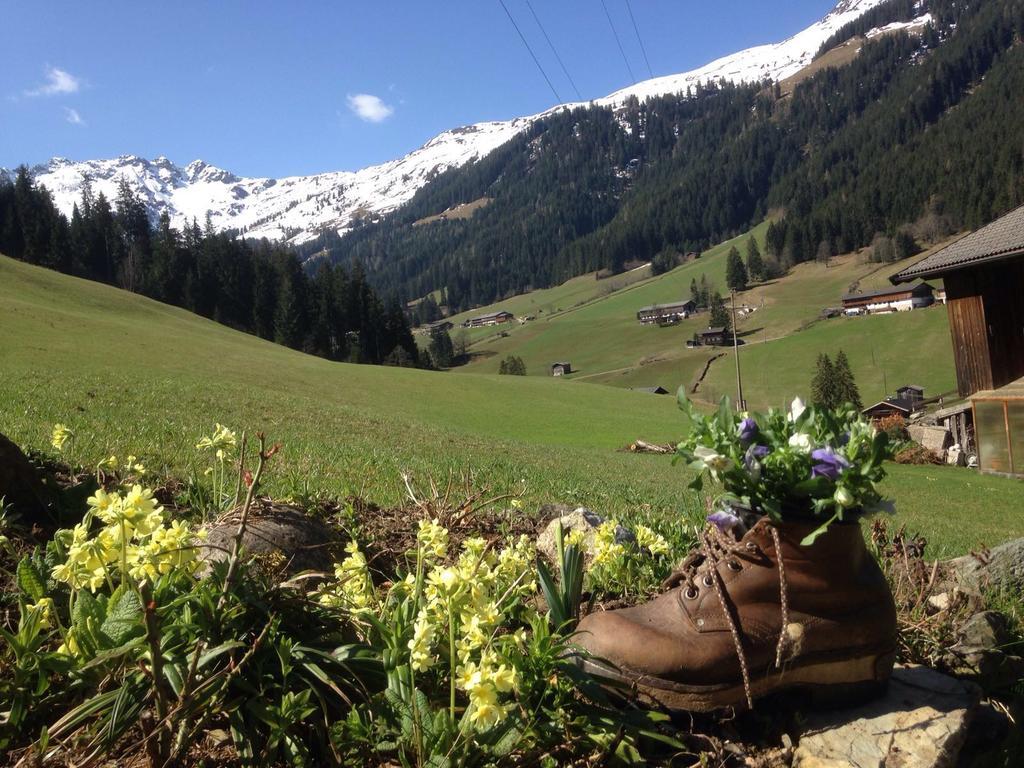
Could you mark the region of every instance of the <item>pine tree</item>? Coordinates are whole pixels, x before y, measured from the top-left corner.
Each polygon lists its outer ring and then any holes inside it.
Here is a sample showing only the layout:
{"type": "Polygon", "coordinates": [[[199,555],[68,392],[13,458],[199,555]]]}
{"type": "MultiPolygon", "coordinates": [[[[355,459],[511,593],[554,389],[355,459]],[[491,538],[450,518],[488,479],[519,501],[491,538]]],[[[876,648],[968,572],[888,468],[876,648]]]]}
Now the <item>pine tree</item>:
{"type": "Polygon", "coordinates": [[[709,327],[724,327],[726,335],[731,332],[731,321],[729,312],[722,297],[719,292],[715,291],[710,299],[710,310],[709,327]]]}
{"type": "Polygon", "coordinates": [[[811,400],[814,405],[821,408],[834,409],[837,404],[838,391],[835,367],[827,353],[819,353],[816,366],[816,370],[811,382],[811,400]]]}
{"type": "Polygon", "coordinates": [[[435,365],[439,368],[450,368],[454,356],[454,346],[451,337],[447,331],[437,331],[432,334],[428,350],[435,365]]]}
{"type": "Polygon", "coordinates": [[[748,278],[747,269],[742,260],[738,249],[734,246],[728,251],[726,270],[726,282],[731,291],[742,291],[747,288],[748,278]]]}
{"type": "Polygon", "coordinates": [[[836,390],[836,405],[851,404],[859,411],[863,409],[863,403],[845,352],[841,349],[837,355],[833,366],[836,390]]]}
{"type": "Polygon", "coordinates": [[[759,282],[765,280],[765,265],[755,238],[752,236],[748,239],[747,246],[747,261],[746,263],[748,275],[751,280],[759,282]]]}

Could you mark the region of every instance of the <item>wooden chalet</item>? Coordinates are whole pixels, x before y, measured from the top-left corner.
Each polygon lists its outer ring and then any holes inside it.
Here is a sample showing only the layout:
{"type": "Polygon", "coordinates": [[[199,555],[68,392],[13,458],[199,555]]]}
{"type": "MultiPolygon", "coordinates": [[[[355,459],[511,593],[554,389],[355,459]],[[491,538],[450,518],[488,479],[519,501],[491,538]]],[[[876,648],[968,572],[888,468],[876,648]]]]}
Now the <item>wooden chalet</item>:
{"type": "Polygon", "coordinates": [[[453,323],[447,320],[443,319],[422,325],[420,329],[423,333],[430,335],[438,334],[449,331],[454,327],[453,323]]]}
{"type": "Polygon", "coordinates": [[[512,321],[515,317],[512,313],[505,311],[497,311],[468,319],[462,324],[466,327],[478,327],[501,324],[512,321]]]}
{"type": "Polygon", "coordinates": [[[886,288],[860,293],[853,293],[845,294],[842,298],[843,310],[862,310],[871,313],[879,313],[903,311],[908,311],[929,306],[934,303],[934,288],[928,284],[920,281],[909,287],[900,287],[886,288]]]}
{"type": "Polygon", "coordinates": [[[660,325],[673,324],[692,315],[696,309],[695,301],[688,300],[679,302],[651,305],[638,310],[636,316],[638,321],[642,324],[649,324],[656,323],[660,325]]]}
{"type": "Polygon", "coordinates": [[[984,471],[1024,475],[1024,206],[1022,206],[893,276],[894,284],[941,277],[944,282],[959,394],[971,399],[975,437],[981,466],[984,471]]]}
{"type": "Polygon", "coordinates": [[[898,416],[908,419],[919,409],[919,403],[915,400],[899,397],[889,397],[864,409],[861,413],[873,421],[898,416]]]}
{"type": "Polygon", "coordinates": [[[723,346],[729,343],[729,335],[724,327],[710,327],[698,334],[702,344],[709,346],[723,346]]]}
{"type": "Polygon", "coordinates": [[[551,365],[551,375],[556,377],[566,375],[572,373],[572,368],[570,362],[556,362],[551,365]]]}

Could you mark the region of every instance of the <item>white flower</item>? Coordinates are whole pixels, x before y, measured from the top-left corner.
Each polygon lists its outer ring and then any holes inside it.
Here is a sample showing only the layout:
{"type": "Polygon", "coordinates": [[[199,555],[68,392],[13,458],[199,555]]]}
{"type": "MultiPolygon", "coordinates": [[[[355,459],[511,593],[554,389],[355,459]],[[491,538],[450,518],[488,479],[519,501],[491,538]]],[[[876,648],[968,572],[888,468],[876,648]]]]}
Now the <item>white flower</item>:
{"type": "Polygon", "coordinates": [[[789,419],[791,422],[795,422],[803,413],[806,409],[806,406],[800,397],[795,397],[790,406],[789,419]]]}
{"type": "Polygon", "coordinates": [[[849,490],[841,486],[836,489],[834,496],[836,502],[841,506],[845,508],[848,508],[854,505],[855,499],[849,490]]]}
{"type": "Polygon", "coordinates": [[[732,466],[732,460],[729,458],[720,454],[714,450],[705,446],[698,446],[694,451],[694,456],[699,459],[710,469],[717,472],[724,471],[732,466]]]}
{"type": "Polygon", "coordinates": [[[809,453],[812,447],[811,443],[811,439],[809,435],[802,433],[796,433],[790,437],[788,442],[789,446],[802,453],[809,453]]]}

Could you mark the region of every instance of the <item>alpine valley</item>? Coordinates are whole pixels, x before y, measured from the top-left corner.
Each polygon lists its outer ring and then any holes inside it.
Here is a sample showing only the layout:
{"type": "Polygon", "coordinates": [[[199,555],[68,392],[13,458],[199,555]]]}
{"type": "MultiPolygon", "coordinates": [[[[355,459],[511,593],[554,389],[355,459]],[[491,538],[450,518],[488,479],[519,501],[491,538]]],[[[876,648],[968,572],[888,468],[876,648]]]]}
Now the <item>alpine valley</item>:
{"type": "MultiPolygon", "coordinates": [[[[558,105],[539,114],[502,121],[481,122],[443,132],[402,158],[354,171],[336,171],[275,179],[242,177],[198,159],[182,167],[163,156],[152,160],[128,154],[114,159],[79,161],[58,157],[30,168],[33,180],[49,189],[58,208],[68,217],[81,197],[83,178],[89,178],[95,192],[114,200],[118,181],[125,177],[144,199],[153,222],[166,210],[176,228],[209,218],[217,231],[232,230],[244,236],[304,243],[329,230],[341,235],[363,222],[394,210],[443,172],[477,161],[547,117],[583,107],[604,107],[619,111],[633,99],[682,94],[703,84],[785,79],[807,66],[824,41],[842,27],[880,4],[881,0],[842,0],[826,17],[783,42],[746,49],[689,72],[651,79],[590,102],[558,105]]],[[[924,12],[912,25],[924,24],[930,18],[924,12]]],[[[0,174],[13,178],[13,170],[0,168],[0,174]]]]}
{"type": "Polygon", "coordinates": [[[921,241],[983,223],[1020,202],[1024,167],[1019,125],[1024,124],[1024,103],[1014,95],[1024,90],[1024,9],[1020,0],[843,0],[823,19],[782,42],[743,50],[693,71],[646,81],[594,101],[559,105],[537,115],[452,129],[401,159],[364,169],[281,179],[242,178],[197,160],[182,168],[164,158],[148,161],[134,156],[78,163],[58,158],[29,170],[34,182],[49,189],[58,208],[67,214],[81,197],[83,180],[112,200],[122,180],[135,188],[152,222],[165,212],[175,227],[206,222],[213,230],[289,244],[309,266],[326,260],[361,271],[380,292],[408,301],[432,294],[454,312],[558,283],[593,270],[620,272],[632,265],[652,261],[660,272],[769,218],[778,222],[770,234],[769,271],[778,275],[800,263],[862,248],[880,237],[900,240],[903,257],[916,248],[906,228],[928,229],[921,241]]]}

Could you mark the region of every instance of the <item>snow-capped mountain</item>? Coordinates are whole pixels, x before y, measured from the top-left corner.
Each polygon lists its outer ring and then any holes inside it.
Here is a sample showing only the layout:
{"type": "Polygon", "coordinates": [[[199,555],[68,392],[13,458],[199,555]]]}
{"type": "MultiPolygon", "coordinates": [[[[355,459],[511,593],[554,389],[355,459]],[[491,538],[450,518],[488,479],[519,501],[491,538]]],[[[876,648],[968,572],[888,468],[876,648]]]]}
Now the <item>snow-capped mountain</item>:
{"type": "Polygon", "coordinates": [[[783,42],[753,47],[721,58],[690,72],[650,79],[591,102],[562,104],[536,115],[505,121],[483,122],[443,132],[405,157],[356,171],[340,171],[276,179],[240,177],[197,159],[182,168],[164,157],[148,160],[130,154],[114,159],[77,162],[58,157],[30,169],[35,181],[49,188],[58,207],[69,216],[74,203],[81,199],[82,178],[87,175],[95,190],[114,200],[119,179],[126,178],[145,200],[154,219],[166,210],[177,227],[194,219],[203,224],[208,214],[215,229],[235,229],[247,236],[302,243],[331,228],[342,234],[363,217],[385,214],[409,200],[417,190],[444,171],[480,159],[540,119],[557,111],[592,104],[616,108],[628,99],[683,93],[700,83],[730,81],[783,80],[809,64],[819,47],[839,28],[879,4],[883,0],[842,0],[827,16],[783,42]]]}

